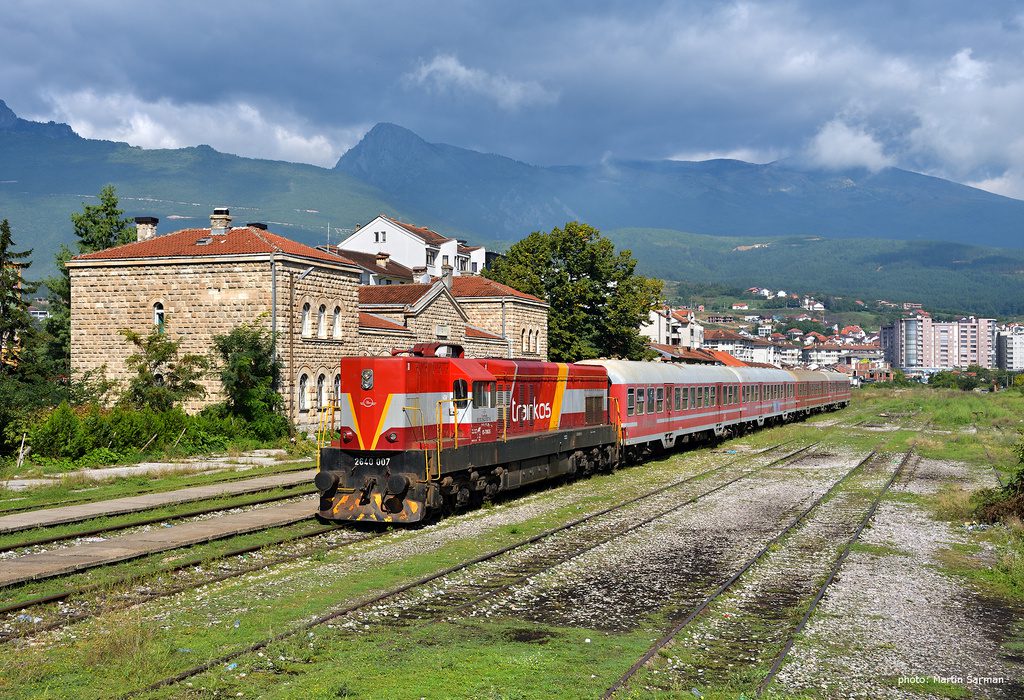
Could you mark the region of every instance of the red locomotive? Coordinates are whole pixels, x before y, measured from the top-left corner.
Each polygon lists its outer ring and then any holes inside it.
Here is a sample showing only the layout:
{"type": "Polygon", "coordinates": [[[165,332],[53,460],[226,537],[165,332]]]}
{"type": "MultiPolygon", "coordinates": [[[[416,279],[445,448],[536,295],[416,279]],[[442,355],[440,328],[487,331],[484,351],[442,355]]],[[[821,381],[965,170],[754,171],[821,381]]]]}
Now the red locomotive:
{"type": "Polygon", "coordinates": [[[850,398],[849,380],[839,373],[701,366],[599,359],[572,364],[492,358],[466,359],[458,345],[422,344],[388,357],[345,357],[341,362],[341,392],[324,427],[330,441],[321,448],[315,483],[320,493],[319,518],[329,521],[416,522],[437,513],[476,503],[503,491],[561,476],[593,473],[636,460],[655,449],[663,449],[845,406],[850,398]]]}

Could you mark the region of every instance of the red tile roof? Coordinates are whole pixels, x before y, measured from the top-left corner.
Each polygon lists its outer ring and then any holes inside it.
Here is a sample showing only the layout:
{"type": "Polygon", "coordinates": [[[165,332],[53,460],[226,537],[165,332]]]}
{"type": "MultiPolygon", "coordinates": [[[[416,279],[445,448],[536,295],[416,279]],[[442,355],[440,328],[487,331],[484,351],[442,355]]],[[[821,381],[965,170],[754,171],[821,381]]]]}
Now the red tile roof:
{"type": "Polygon", "coordinates": [[[704,349],[704,351],[709,353],[717,360],[726,366],[737,367],[749,366],[746,363],[723,351],[704,349]]]}
{"type": "Polygon", "coordinates": [[[210,229],[186,229],[149,239],[78,256],[73,260],[114,260],[257,254],[282,253],[305,258],[350,265],[355,264],[343,256],[320,250],[254,227],[231,228],[226,234],[213,235],[210,229]]]}
{"type": "Polygon", "coordinates": [[[359,312],[359,326],[362,328],[396,331],[401,331],[412,334],[410,330],[401,324],[381,316],[364,312],[359,312]]]}
{"type": "Polygon", "coordinates": [[[433,286],[432,284],[402,284],[400,285],[360,285],[359,290],[359,303],[369,305],[412,305],[425,295],[433,286]]]}
{"type": "Polygon", "coordinates": [[[650,343],[649,347],[662,352],[668,355],[687,361],[704,364],[718,364],[719,360],[714,355],[712,351],[705,349],[693,349],[663,344],[654,343],[650,343]]]}
{"type": "Polygon", "coordinates": [[[541,299],[508,286],[483,277],[472,275],[460,275],[452,278],[452,294],[457,298],[476,298],[510,296],[533,301],[544,302],[541,299]]]}
{"type": "Polygon", "coordinates": [[[414,275],[411,269],[389,258],[384,267],[378,266],[376,254],[339,249],[337,246],[324,246],[329,252],[345,257],[360,267],[375,273],[412,280],[414,275]]]}
{"type": "Polygon", "coordinates": [[[468,254],[481,248],[481,246],[471,246],[460,244],[456,247],[459,254],[468,254]]]}
{"type": "Polygon", "coordinates": [[[430,245],[438,246],[449,241],[454,240],[427,228],[399,221],[390,217],[384,216],[384,218],[407,231],[430,245]]]}
{"type": "Polygon", "coordinates": [[[705,340],[728,340],[735,341],[740,340],[745,341],[751,340],[733,331],[712,329],[705,331],[705,340]]]}
{"type": "Polygon", "coordinates": [[[465,333],[466,337],[489,339],[505,340],[501,336],[474,326],[467,325],[465,328],[465,333]]]}

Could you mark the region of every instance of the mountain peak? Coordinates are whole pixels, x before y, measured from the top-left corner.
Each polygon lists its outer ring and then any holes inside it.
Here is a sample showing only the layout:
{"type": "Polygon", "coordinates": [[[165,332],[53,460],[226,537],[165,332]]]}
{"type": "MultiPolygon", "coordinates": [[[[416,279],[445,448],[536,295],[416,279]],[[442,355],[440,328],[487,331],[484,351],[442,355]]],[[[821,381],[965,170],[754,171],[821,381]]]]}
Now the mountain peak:
{"type": "Polygon", "coordinates": [[[68,124],[51,122],[45,123],[31,121],[19,118],[1,98],[0,100],[0,131],[27,133],[41,135],[52,138],[78,137],[68,124]]]}
{"type": "Polygon", "coordinates": [[[0,129],[8,129],[14,127],[19,120],[16,114],[7,105],[4,100],[0,99],[0,129]]]}

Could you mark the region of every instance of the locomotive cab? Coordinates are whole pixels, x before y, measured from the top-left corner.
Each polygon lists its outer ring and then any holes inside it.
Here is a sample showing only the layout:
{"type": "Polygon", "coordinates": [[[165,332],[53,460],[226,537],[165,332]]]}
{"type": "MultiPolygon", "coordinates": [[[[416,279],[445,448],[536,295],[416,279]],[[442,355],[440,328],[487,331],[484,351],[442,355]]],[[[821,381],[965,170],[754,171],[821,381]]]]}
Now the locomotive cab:
{"type": "Polygon", "coordinates": [[[498,433],[499,413],[496,403],[496,379],[476,362],[463,359],[461,346],[419,345],[407,351],[393,351],[392,357],[354,357],[341,360],[341,389],[330,431],[330,441],[320,449],[320,468],[314,482],[320,494],[319,516],[326,520],[386,522],[415,522],[444,505],[440,487],[442,453],[478,441],[493,440],[498,433]]]}

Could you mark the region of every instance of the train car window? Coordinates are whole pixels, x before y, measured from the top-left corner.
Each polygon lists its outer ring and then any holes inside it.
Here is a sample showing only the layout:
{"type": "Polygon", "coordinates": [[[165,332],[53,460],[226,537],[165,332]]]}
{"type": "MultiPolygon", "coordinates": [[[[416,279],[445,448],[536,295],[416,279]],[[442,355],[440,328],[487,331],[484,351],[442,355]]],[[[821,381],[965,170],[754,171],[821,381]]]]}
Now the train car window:
{"type": "Polygon", "coordinates": [[[717,387],[710,387],[710,406],[717,406],[717,387]]]}
{"type": "Polygon", "coordinates": [[[655,413],[662,413],[664,410],[664,387],[658,387],[656,391],[656,406],[655,413]]]}
{"type": "Polygon", "coordinates": [[[682,408],[682,389],[679,387],[675,387],[674,392],[674,409],[679,412],[682,408]]]}
{"type": "Polygon", "coordinates": [[[496,384],[493,382],[473,382],[473,408],[490,408],[496,406],[496,384]]]}
{"type": "Polygon", "coordinates": [[[627,388],[627,416],[633,416],[635,409],[636,393],[634,388],[627,388]]]}
{"type": "Polygon", "coordinates": [[[636,414],[641,416],[644,412],[645,404],[645,391],[643,387],[637,389],[636,396],[636,414]]]}
{"type": "Polygon", "coordinates": [[[651,387],[647,389],[647,413],[649,414],[654,413],[655,409],[655,388],[651,387]]]}
{"type": "Polygon", "coordinates": [[[695,408],[696,406],[695,395],[696,397],[695,387],[690,387],[688,391],[688,401],[687,408],[695,408]]]}
{"type": "Polygon", "coordinates": [[[459,408],[465,408],[468,403],[468,383],[463,379],[456,379],[453,383],[453,400],[455,405],[459,408]]]}

